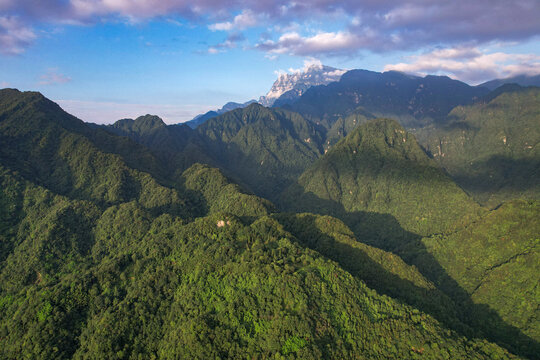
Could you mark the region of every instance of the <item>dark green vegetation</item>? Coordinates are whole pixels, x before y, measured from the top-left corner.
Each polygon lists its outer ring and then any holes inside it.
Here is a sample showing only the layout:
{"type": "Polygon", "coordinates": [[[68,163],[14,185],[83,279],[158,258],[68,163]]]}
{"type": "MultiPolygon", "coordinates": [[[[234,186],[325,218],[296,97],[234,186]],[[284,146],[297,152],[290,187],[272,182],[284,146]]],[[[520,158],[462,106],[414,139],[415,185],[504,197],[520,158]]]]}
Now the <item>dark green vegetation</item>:
{"type": "MultiPolygon", "coordinates": [[[[473,328],[479,329],[492,340],[510,344],[513,348],[531,354],[540,349],[533,339],[539,340],[538,323],[538,272],[539,212],[533,203],[530,209],[508,204],[488,214],[454,183],[420,147],[413,136],[407,132],[394,120],[376,119],[358,127],[332,148],[301,176],[298,181],[283,194],[282,205],[290,211],[309,211],[338,217],[348,224],[360,241],[397,253],[414,265],[457,305],[457,317],[473,328]],[[478,234],[486,234],[489,228],[492,237],[508,240],[473,246],[473,241],[479,241],[478,234]],[[508,262],[512,264],[491,276],[490,271],[508,262]],[[469,271],[472,266],[479,266],[475,273],[469,271]],[[439,234],[432,238],[420,239],[431,234],[439,234]],[[504,248],[510,243],[511,250],[504,248]],[[519,334],[519,328],[526,334],[519,334]]],[[[452,312],[438,294],[430,294],[428,303],[417,304],[418,298],[406,298],[403,293],[413,296],[417,287],[391,294],[411,302],[425,310],[430,308],[433,314],[452,312]]],[[[339,252],[337,244],[326,243],[322,251],[326,255],[340,262],[344,259],[347,270],[354,261],[353,250],[346,248],[339,252]]],[[[397,289],[377,282],[373,287],[387,294],[388,288],[397,289]]]]}
{"type": "Polygon", "coordinates": [[[245,108],[237,109],[215,118],[210,119],[193,131],[185,125],[166,126],[161,119],[149,115],[133,120],[120,120],[105,129],[129,138],[149,147],[163,163],[168,164],[168,169],[184,170],[196,162],[206,163],[221,168],[227,175],[259,195],[272,200],[277,199],[280,192],[293,182],[322,152],[324,133],[315,125],[295,113],[279,109],[269,109],[257,104],[252,104],[245,108]]]}
{"type": "Polygon", "coordinates": [[[365,111],[361,108],[359,108],[349,115],[345,117],[339,117],[326,134],[326,141],[324,145],[326,151],[333,146],[340,140],[345,137],[357,127],[362,124],[370,120],[375,118],[373,115],[365,111]]]}
{"type": "Polygon", "coordinates": [[[394,71],[381,73],[363,70],[351,70],[343,75],[339,82],[330,83],[329,85],[312,87],[296,102],[285,107],[301,114],[306,118],[330,128],[339,117],[345,117],[360,107],[378,117],[391,117],[400,121],[404,126],[415,127],[443,121],[448,113],[457,105],[464,105],[472,103],[475,99],[484,95],[489,91],[485,88],[476,88],[444,76],[428,76],[421,78],[394,71]]]}
{"type": "Polygon", "coordinates": [[[458,228],[476,217],[481,211],[480,207],[473,201],[445,174],[439,169],[435,161],[431,160],[420,147],[413,136],[405,131],[395,120],[377,119],[357,128],[332,148],[301,176],[298,181],[285,192],[282,199],[285,208],[294,211],[315,211],[319,213],[326,213],[341,218],[349,224],[362,240],[383,248],[392,249],[404,240],[396,238],[395,231],[382,224],[393,220],[396,227],[402,227],[405,231],[423,235],[443,232],[458,228]],[[384,214],[378,223],[371,219],[371,213],[384,214]]]}
{"type": "MultiPolygon", "coordinates": [[[[252,105],[209,120],[195,130],[183,125],[166,126],[158,117],[146,116],[105,127],[85,125],[39,94],[2,89],[0,99],[0,358],[119,358],[314,358],[478,359],[537,358],[540,336],[538,323],[539,203],[527,200],[507,202],[493,211],[480,206],[445,173],[438,158],[430,158],[413,136],[393,120],[377,119],[361,107],[337,117],[328,129],[294,112],[252,105]],[[278,209],[303,212],[281,214],[278,209]],[[244,191],[235,181],[255,192],[244,191]]],[[[452,115],[488,106],[510,112],[513,106],[524,107],[519,130],[535,119],[535,101],[523,102],[529,91],[499,94],[479,104],[454,109],[452,115]],[[508,95],[511,100],[492,106],[508,95]]],[[[535,184],[532,172],[523,174],[523,183],[535,184]]],[[[429,139],[435,132],[415,132],[429,139]]],[[[535,192],[522,192],[520,196],[527,199],[535,192]]],[[[491,122],[477,122],[483,130],[491,122]]]]}
{"type": "Polygon", "coordinates": [[[207,113],[198,115],[191,120],[184,123],[186,125],[194,129],[203,123],[212,118],[233,110],[246,107],[251,104],[258,102],[255,100],[251,100],[244,103],[229,102],[219,109],[214,111],[208,111],[207,113]]]}
{"type": "Polygon", "coordinates": [[[478,201],[491,207],[497,206],[503,201],[518,197],[540,199],[540,88],[524,88],[508,86],[497,90],[484,102],[465,107],[457,107],[450,113],[448,125],[435,129],[423,129],[419,134],[427,150],[440,165],[454,178],[457,183],[473,195],[478,201]]]}
{"type": "Polygon", "coordinates": [[[122,119],[111,125],[103,127],[113,133],[118,135],[127,137],[151,149],[154,153],[164,165],[170,175],[177,175],[196,162],[208,163],[212,164],[213,160],[206,154],[204,141],[191,128],[183,124],[168,126],[158,116],[146,115],[138,118],[134,120],[130,119],[122,119]]]}
{"type": "Polygon", "coordinates": [[[237,177],[257,194],[270,199],[275,199],[281,190],[294,181],[322,152],[322,137],[316,126],[295,113],[279,109],[269,109],[256,104],[252,104],[246,108],[234,110],[219,117],[211,119],[197,128],[198,132],[205,137],[208,150],[227,173],[237,177]]]}
{"type": "MultiPolygon", "coordinates": [[[[412,247],[400,251],[406,260],[416,264],[423,272],[428,273],[439,288],[456,298],[465,295],[456,290],[455,283],[449,281],[448,275],[464,290],[474,303],[487,305],[499,314],[506,323],[520,329],[527,335],[534,339],[540,339],[540,311],[537,305],[540,294],[538,283],[538,266],[540,262],[540,203],[520,200],[506,203],[497,209],[487,214],[480,220],[452,234],[435,236],[422,239],[422,247],[412,247]],[[429,268],[432,256],[441,267],[439,271],[429,268]]],[[[492,327],[491,332],[500,332],[501,337],[510,337],[499,327],[492,327]]],[[[472,314],[471,319],[480,323],[480,319],[472,314]]],[[[492,324],[482,324],[487,330],[492,324]]]]}

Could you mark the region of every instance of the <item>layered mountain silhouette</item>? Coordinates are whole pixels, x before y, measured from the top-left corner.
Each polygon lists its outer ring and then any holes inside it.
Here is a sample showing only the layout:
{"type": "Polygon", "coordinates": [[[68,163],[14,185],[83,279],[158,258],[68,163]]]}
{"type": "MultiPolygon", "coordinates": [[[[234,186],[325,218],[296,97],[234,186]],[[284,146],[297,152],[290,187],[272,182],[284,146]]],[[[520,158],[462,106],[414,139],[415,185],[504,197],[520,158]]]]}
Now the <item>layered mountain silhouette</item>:
{"type": "Polygon", "coordinates": [[[244,103],[229,102],[219,109],[209,111],[204,114],[197,115],[191,120],[183,123],[194,129],[201,124],[210,119],[217,116],[236,109],[246,107],[251,104],[257,102],[256,100],[251,100],[244,103]]]}
{"type": "Polygon", "coordinates": [[[540,86],[540,75],[532,75],[522,74],[524,75],[519,75],[502,79],[496,79],[488,81],[477,86],[484,87],[490,90],[494,90],[503,85],[508,84],[515,84],[526,87],[527,86],[540,86]]]}
{"type": "Polygon", "coordinates": [[[375,73],[351,71],[334,84],[312,87],[284,109],[253,104],[218,115],[193,129],[185,125],[168,125],[152,114],[106,126],[85,124],[39,93],[0,90],[0,357],[5,358],[365,358],[535,358],[539,352],[538,303],[538,201],[537,197],[538,89],[509,87],[490,92],[442,77],[411,77],[398,73],[375,73]],[[494,173],[476,164],[502,155],[517,162],[491,161],[494,173]]]}
{"type": "Polygon", "coordinates": [[[284,107],[293,111],[298,112],[310,120],[330,128],[339,117],[346,117],[360,107],[378,117],[390,117],[396,119],[404,126],[410,128],[441,122],[455,106],[471,104],[474,100],[486,94],[489,89],[478,87],[472,87],[462,82],[443,76],[434,76],[418,77],[394,71],[381,73],[364,70],[351,70],[344,74],[339,81],[323,86],[312,87],[296,101],[284,107]]]}

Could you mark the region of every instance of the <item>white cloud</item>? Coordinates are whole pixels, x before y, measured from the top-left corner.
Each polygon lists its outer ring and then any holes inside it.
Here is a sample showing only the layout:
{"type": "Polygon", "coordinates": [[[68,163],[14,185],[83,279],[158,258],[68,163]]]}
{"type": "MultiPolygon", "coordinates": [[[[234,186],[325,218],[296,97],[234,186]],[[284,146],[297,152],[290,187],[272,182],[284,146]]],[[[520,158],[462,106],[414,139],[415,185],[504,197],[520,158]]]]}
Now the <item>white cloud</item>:
{"type": "Polygon", "coordinates": [[[234,17],[233,21],[217,23],[209,25],[208,28],[213,31],[222,31],[241,30],[258,25],[258,19],[256,15],[250,10],[245,10],[238,15],[234,17]]]}
{"type": "Polygon", "coordinates": [[[188,121],[199,114],[207,112],[209,108],[215,108],[215,104],[208,105],[192,104],[183,105],[159,104],[138,104],[74,100],[54,100],[66,111],[87,122],[92,122],[102,124],[110,124],[122,118],[134,118],[146,114],[154,114],[162,118],[166,123],[171,124],[188,121]]]}
{"type": "Polygon", "coordinates": [[[10,83],[9,83],[5,81],[1,81],[0,84],[0,88],[6,88],[10,86],[10,83]]]}
{"type": "Polygon", "coordinates": [[[146,0],[70,0],[69,4],[71,9],[71,18],[78,19],[86,19],[95,16],[108,16],[114,14],[136,21],[140,19],[145,19],[165,15],[179,11],[185,11],[190,8],[190,2],[181,0],[179,1],[164,0],[160,1],[146,0]]]}
{"type": "Polygon", "coordinates": [[[290,68],[289,67],[288,72],[292,74],[299,73],[303,73],[307,71],[312,68],[322,69],[323,65],[321,61],[317,59],[312,57],[308,57],[308,58],[304,60],[302,68],[296,68],[298,69],[290,68]]]}
{"type": "Polygon", "coordinates": [[[46,73],[40,76],[40,81],[37,83],[40,85],[50,85],[67,83],[73,80],[69,77],[60,73],[59,73],[57,68],[49,68],[46,73]]]}
{"type": "Polygon", "coordinates": [[[360,37],[347,31],[342,31],[338,32],[321,32],[314,35],[305,37],[296,32],[291,32],[281,35],[277,41],[269,40],[259,43],[256,47],[262,50],[265,50],[273,54],[284,54],[304,56],[309,56],[321,54],[332,55],[345,54],[349,54],[355,51],[361,46],[363,39],[360,37]]]}
{"type": "MultiPolygon", "coordinates": [[[[303,61],[303,67],[297,68],[290,68],[286,71],[281,69],[273,72],[279,78],[285,76],[289,74],[302,74],[307,72],[311,70],[322,70],[323,66],[322,62],[318,59],[311,57],[309,57],[303,61]]],[[[339,77],[348,71],[338,69],[329,72],[325,72],[325,76],[329,79],[333,79],[334,78],[339,77]]]]}
{"type": "Polygon", "coordinates": [[[329,72],[326,73],[326,76],[331,78],[341,76],[349,70],[342,70],[336,69],[336,70],[329,72]]]}
{"type": "Polygon", "coordinates": [[[475,47],[460,47],[456,48],[440,49],[427,53],[408,57],[409,62],[404,62],[396,64],[389,64],[385,66],[384,71],[394,70],[422,75],[429,74],[445,74],[463,81],[474,83],[478,83],[495,78],[504,78],[522,74],[535,75],[540,73],[540,55],[530,54],[522,54],[498,52],[486,53],[475,47]]]}
{"type": "Polygon", "coordinates": [[[37,38],[33,30],[22,22],[17,17],[11,16],[0,16],[0,52],[9,55],[17,55],[23,53],[27,47],[37,38]]]}
{"type": "MultiPolygon", "coordinates": [[[[344,54],[353,55],[362,50],[381,52],[407,49],[412,50],[443,43],[453,47],[457,44],[488,44],[495,41],[520,41],[537,38],[540,31],[540,7],[537,0],[455,0],[451,1],[405,0],[401,1],[389,0],[321,0],[317,1],[307,0],[235,0],[231,1],[215,0],[77,0],[0,0],[0,14],[17,14],[29,24],[49,23],[80,24],[100,23],[112,20],[125,19],[132,23],[153,19],[164,21],[171,19],[211,21],[215,19],[229,19],[209,25],[212,30],[226,31],[259,26],[270,27],[279,33],[302,33],[295,23],[302,23],[304,34],[308,33],[305,24],[313,24],[320,30],[324,29],[321,24],[341,24],[341,31],[323,33],[313,36],[318,45],[309,43],[310,38],[303,37],[304,46],[298,44],[297,48],[282,48],[283,53],[316,54],[328,51],[328,55],[344,54]],[[324,35],[330,40],[346,42],[351,47],[328,44],[324,45],[324,35]]],[[[4,46],[3,53],[19,53],[24,50],[25,46],[4,46]]],[[[22,43],[28,43],[27,37],[22,43]]]]}

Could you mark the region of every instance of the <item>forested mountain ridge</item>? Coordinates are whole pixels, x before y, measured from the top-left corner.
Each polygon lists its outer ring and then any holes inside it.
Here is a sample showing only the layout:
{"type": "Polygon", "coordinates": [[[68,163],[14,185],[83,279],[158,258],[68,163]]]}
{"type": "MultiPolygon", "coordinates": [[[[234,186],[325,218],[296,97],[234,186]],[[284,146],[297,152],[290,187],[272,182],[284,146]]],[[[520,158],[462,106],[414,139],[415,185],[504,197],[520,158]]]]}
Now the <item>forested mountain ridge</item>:
{"type": "MultiPolygon", "coordinates": [[[[0,211],[5,214],[0,221],[0,357],[5,358],[264,358],[517,358],[512,353],[534,359],[538,343],[531,321],[530,303],[520,307],[520,317],[511,318],[507,307],[498,307],[501,317],[472,304],[461,310],[470,297],[460,292],[456,297],[440,269],[421,250],[425,240],[411,231],[417,230],[408,213],[399,214],[408,231],[391,215],[362,211],[365,216],[352,230],[333,217],[310,214],[280,214],[271,202],[243,190],[218,170],[206,164],[192,164],[197,157],[206,156],[228,172],[242,170],[241,176],[259,187],[257,193],[279,191],[274,183],[256,183],[267,174],[286,179],[280,186],[295,180],[288,169],[301,173],[327,150],[326,131],[295,113],[253,105],[209,121],[195,131],[181,128],[187,139],[174,135],[176,129],[151,116],[121,123],[107,131],[83,123],[37,93],[0,92],[0,140],[3,146],[0,155],[0,211]],[[395,254],[367,245],[363,242],[393,249],[395,254]],[[484,322],[501,330],[492,332],[479,322],[484,322]],[[478,314],[478,323],[465,318],[469,314],[478,314]],[[179,157],[186,162],[166,161],[179,157]],[[506,339],[500,331],[513,335],[506,339]],[[239,163],[253,168],[241,169],[239,163]],[[261,166],[273,159],[267,168],[261,166]]],[[[444,179],[442,191],[459,205],[449,211],[448,227],[441,236],[468,238],[454,223],[481,224],[487,213],[442,176],[436,162],[428,158],[413,137],[391,120],[370,120],[368,115],[358,112],[357,123],[367,123],[354,130],[350,119],[335,133],[344,130],[349,136],[331,148],[319,161],[339,150],[350,136],[366,142],[366,148],[383,154],[376,160],[403,159],[429,169],[431,180],[444,179]]],[[[445,262],[444,266],[465,287],[475,275],[463,274],[445,262]]],[[[513,256],[512,252],[502,252],[493,264],[513,256]]],[[[509,279],[521,267],[504,268],[509,279]]],[[[536,280],[532,276],[524,288],[533,288],[536,280]]],[[[429,234],[437,227],[418,225],[429,234]]],[[[502,284],[504,294],[516,288],[502,284]]],[[[477,297],[482,304],[493,300],[477,297]]]]}
{"type": "Polygon", "coordinates": [[[418,243],[410,245],[397,251],[407,262],[413,264],[456,302],[464,304],[462,308],[473,327],[482,329],[484,333],[508,343],[513,342],[517,346],[528,350],[529,356],[535,357],[540,349],[538,342],[540,338],[538,299],[540,295],[538,287],[539,277],[540,251],[539,226],[540,204],[536,201],[513,200],[484,215],[481,219],[451,234],[440,234],[425,238],[418,243]],[[483,315],[473,307],[480,308],[485,305],[505,322],[495,326],[492,314],[488,311],[483,315]],[[525,337],[518,333],[516,329],[520,329],[525,337]]]}
{"type": "Polygon", "coordinates": [[[43,186],[58,194],[67,196],[74,199],[93,201],[103,206],[135,200],[145,207],[157,211],[169,211],[186,216],[189,212],[188,207],[175,189],[164,186],[166,172],[158,160],[147,149],[128,139],[114,136],[103,130],[90,128],[86,124],[61,110],[59,106],[37,93],[22,93],[10,90],[3,90],[0,99],[0,139],[3,145],[0,150],[0,164],[30,181],[43,186]]]}
{"type": "Polygon", "coordinates": [[[170,125],[166,125],[161,118],[151,115],[145,115],[134,119],[121,119],[111,125],[101,126],[106,130],[118,135],[127,137],[147,147],[152,151],[152,153],[164,163],[169,176],[178,175],[193,164],[197,162],[211,164],[215,163],[206,149],[204,141],[197,133],[188,126],[184,124],[170,125]]]}
{"type": "Polygon", "coordinates": [[[508,84],[517,84],[521,86],[540,86],[540,75],[528,75],[524,74],[502,79],[496,79],[488,81],[477,86],[487,88],[491,90],[494,90],[503,85],[508,84]]]}
{"type": "Polygon", "coordinates": [[[195,116],[192,120],[182,123],[193,129],[197,128],[200,125],[205,122],[209,119],[220,115],[238,108],[243,108],[248,106],[253,103],[258,102],[255,100],[250,100],[244,103],[229,102],[219,109],[206,112],[206,113],[195,116]]]}
{"type": "MultiPolygon", "coordinates": [[[[481,207],[466,195],[437,165],[421,148],[414,137],[403,129],[395,120],[383,119],[376,119],[359,126],[332,148],[299,177],[298,182],[285,192],[282,198],[285,208],[296,211],[310,211],[321,212],[339,217],[348,217],[355,212],[361,217],[362,212],[385,214],[395,218],[404,230],[421,235],[427,235],[452,230],[474,219],[481,211],[481,207]]],[[[360,219],[346,221],[351,226],[361,223],[360,219]]],[[[391,249],[390,245],[377,244],[381,247],[391,249]]]]}
{"type": "Polygon", "coordinates": [[[211,119],[197,128],[197,132],[204,136],[209,151],[226,171],[238,177],[258,195],[274,200],[284,188],[295,180],[298,175],[322,153],[323,136],[317,126],[295,113],[280,109],[269,109],[257,104],[252,104],[246,108],[234,110],[218,117],[211,119]]]}
{"type": "Polygon", "coordinates": [[[462,82],[443,76],[435,76],[417,77],[394,71],[381,73],[364,70],[351,70],[344,74],[338,82],[334,82],[324,86],[311,87],[296,101],[284,107],[299,113],[310,120],[330,128],[339,117],[345,117],[355,110],[360,107],[377,117],[388,117],[396,119],[404,126],[408,128],[420,127],[444,121],[446,116],[455,106],[471,104],[474,100],[488,93],[489,89],[472,87],[462,82]]]}
{"type": "Polygon", "coordinates": [[[540,88],[535,87],[525,88],[513,86],[505,86],[494,91],[487,101],[464,107],[457,107],[450,112],[447,126],[417,130],[418,135],[426,149],[432,156],[462,187],[475,196],[477,200],[491,207],[499,205],[502,201],[518,198],[540,199],[540,88]]]}
{"type": "MultiPolygon", "coordinates": [[[[474,328],[479,329],[492,340],[514,343],[512,347],[526,349],[529,355],[539,350],[536,306],[539,264],[537,204],[507,204],[489,213],[475,202],[440,169],[435,161],[428,157],[412,135],[406,132],[395,120],[375,119],[360,125],[312,165],[282,196],[282,206],[289,211],[307,211],[335,216],[343,220],[354,232],[358,240],[399,254],[410,264],[418,267],[423,275],[430,279],[459,306],[458,317],[474,328]],[[489,234],[488,243],[480,240],[479,234],[489,234]],[[488,304],[493,311],[482,310],[481,304],[488,304]],[[516,329],[527,329],[526,335],[520,335],[516,329]],[[479,270],[469,271],[473,266],[478,266],[479,270]],[[510,278],[508,285],[502,278],[510,278]]],[[[324,247],[325,254],[334,254],[338,250],[324,247]]],[[[351,257],[343,254],[334,256],[351,257]]]]}

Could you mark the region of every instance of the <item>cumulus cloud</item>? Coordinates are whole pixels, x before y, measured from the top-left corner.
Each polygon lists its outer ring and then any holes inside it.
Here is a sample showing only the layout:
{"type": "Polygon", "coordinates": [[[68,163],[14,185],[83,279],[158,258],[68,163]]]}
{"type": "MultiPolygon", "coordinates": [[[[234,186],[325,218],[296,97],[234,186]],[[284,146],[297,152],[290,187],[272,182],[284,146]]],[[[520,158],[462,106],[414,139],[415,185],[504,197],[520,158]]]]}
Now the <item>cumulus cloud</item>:
{"type": "MultiPolygon", "coordinates": [[[[134,22],[157,18],[165,20],[178,17],[211,23],[208,28],[217,31],[229,31],[254,27],[277,27],[288,30],[277,39],[272,37],[272,43],[262,43],[257,47],[274,54],[289,53],[301,55],[312,54],[324,54],[335,55],[352,54],[362,50],[378,52],[438,45],[474,44],[479,45],[495,41],[508,41],[529,39],[540,34],[540,8],[538,0],[464,0],[442,1],[410,0],[399,1],[391,0],[316,0],[232,0],[228,1],[216,0],[49,0],[0,0],[0,12],[6,16],[18,16],[28,24],[39,22],[56,22],[72,24],[89,23],[121,18],[134,22]],[[320,33],[307,35],[296,27],[296,23],[305,23],[315,20],[314,24],[324,22],[331,18],[333,24],[342,23],[341,29],[319,29],[320,33]]],[[[22,49],[29,42],[27,37],[11,48],[22,49]]]]}
{"type": "Polygon", "coordinates": [[[295,69],[290,69],[288,70],[292,73],[302,73],[307,71],[313,68],[319,69],[323,69],[323,65],[320,60],[316,58],[311,57],[306,59],[305,59],[303,63],[303,68],[295,69]]]}
{"type": "Polygon", "coordinates": [[[314,56],[322,54],[331,55],[340,55],[349,54],[355,51],[362,42],[361,38],[349,32],[321,32],[315,35],[305,37],[296,32],[282,34],[277,41],[271,40],[264,41],[256,45],[256,48],[266,51],[272,54],[283,54],[305,56],[314,56]]]}
{"type": "Polygon", "coordinates": [[[14,55],[21,54],[26,48],[30,44],[35,40],[36,36],[33,30],[16,17],[12,16],[0,16],[0,52],[9,55],[14,55]]]}
{"type": "Polygon", "coordinates": [[[242,13],[234,17],[235,18],[231,21],[216,23],[209,25],[209,29],[215,31],[221,31],[242,30],[257,25],[258,21],[257,17],[252,11],[248,10],[244,10],[242,13]]]}
{"type": "Polygon", "coordinates": [[[389,64],[385,66],[385,71],[394,70],[421,75],[430,74],[445,74],[463,81],[474,83],[478,83],[495,78],[504,78],[522,74],[535,75],[540,73],[540,55],[530,54],[522,54],[498,52],[486,53],[475,47],[459,47],[455,48],[439,49],[419,55],[411,56],[407,58],[408,62],[404,62],[396,64],[389,64]]]}
{"type": "Polygon", "coordinates": [[[51,85],[67,83],[73,80],[69,77],[60,73],[59,73],[57,68],[50,68],[52,69],[48,69],[46,73],[40,76],[40,81],[37,83],[40,85],[51,85]]]}
{"type": "MultiPolygon", "coordinates": [[[[281,69],[274,72],[278,78],[289,74],[300,74],[305,73],[312,70],[323,70],[323,64],[319,59],[311,57],[307,57],[309,58],[304,59],[303,66],[299,68],[290,68],[286,71],[281,69]]],[[[326,76],[331,78],[334,77],[339,77],[344,74],[347,70],[336,69],[336,70],[324,73],[326,76]]]]}

